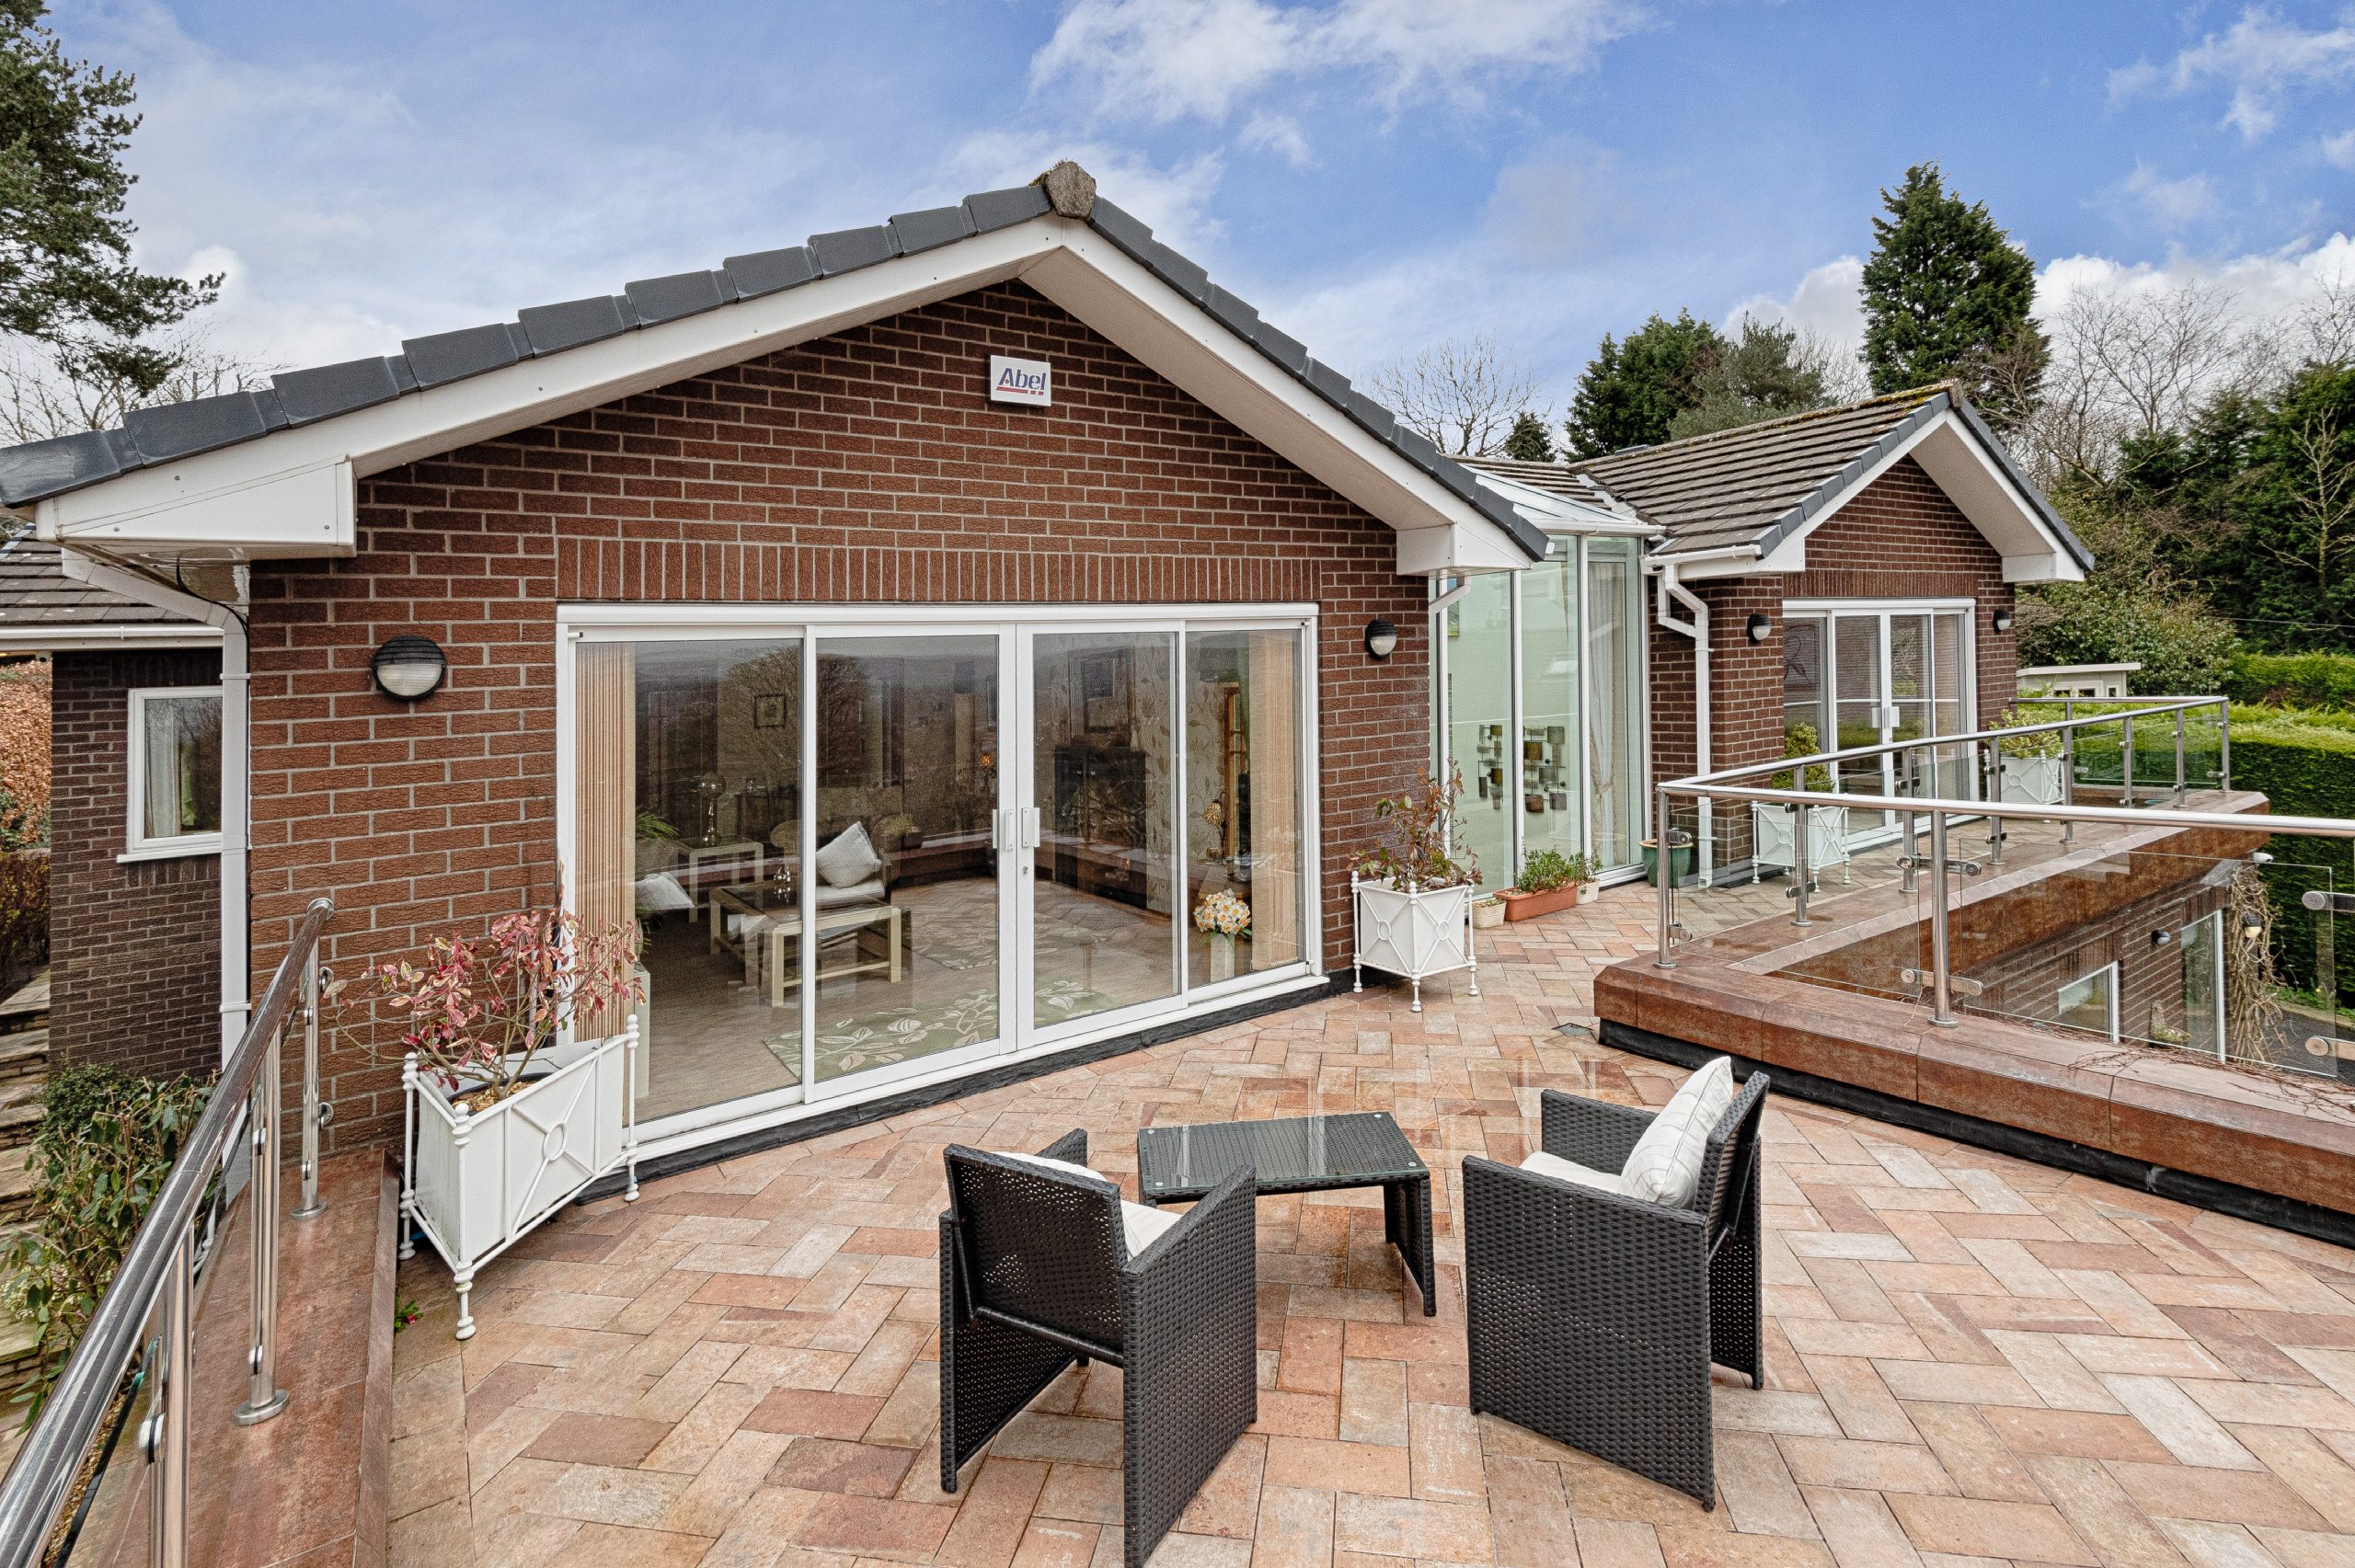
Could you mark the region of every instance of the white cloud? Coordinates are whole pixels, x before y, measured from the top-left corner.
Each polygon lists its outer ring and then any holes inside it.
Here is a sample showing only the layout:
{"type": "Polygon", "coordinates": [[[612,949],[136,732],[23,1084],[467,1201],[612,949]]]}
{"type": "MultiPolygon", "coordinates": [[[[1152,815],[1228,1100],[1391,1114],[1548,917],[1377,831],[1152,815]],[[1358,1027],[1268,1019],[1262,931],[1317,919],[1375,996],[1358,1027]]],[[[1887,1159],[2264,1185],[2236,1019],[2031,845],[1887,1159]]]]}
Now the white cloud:
{"type": "Polygon", "coordinates": [[[1639,200],[1628,190],[1616,152],[1577,137],[1559,137],[1545,143],[1499,173],[1485,215],[1489,231],[1522,260],[1536,264],[1571,260],[1613,248],[1665,220],[1660,203],[1639,200]]]}
{"type": "Polygon", "coordinates": [[[1746,315],[1766,324],[1796,328],[1805,336],[1852,355],[1861,349],[1864,327],[1861,290],[1864,262],[1855,255],[1844,255],[1809,270],[1786,297],[1760,292],[1740,301],[1726,315],[1722,326],[1732,331],[1746,315]]]}
{"type": "Polygon", "coordinates": [[[2205,260],[2178,256],[2163,262],[2123,262],[2105,257],[2081,255],[2051,260],[2039,272],[2036,308],[2039,316],[2051,319],[2075,296],[2090,293],[2126,297],[2158,295],[2195,283],[2217,290],[2227,301],[2230,316],[2246,328],[2280,321],[2316,303],[2326,284],[2355,285],[2355,238],[2338,233],[2323,242],[2219,260],[2205,260]]]}
{"type": "Polygon", "coordinates": [[[2325,159],[2334,166],[2343,169],[2355,170],[2355,128],[2333,136],[2325,138],[2320,144],[2325,159]]]}
{"type": "Polygon", "coordinates": [[[2210,34],[2164,67],[2144,62],[2111,73],[2110,90],[2115,100],[2154,90],[2180,96],[2211,84],[2230,90],[2223,125],[2239,130],[2246,141],[2257,141],[2275,128],[2279,119],[2278,99],[2293,89],[2355,79],[2355,21],[2310,31],[2261,6],[2251,6],[2224,32],[2210,34]]]}
{"type": "Polygon", "coordinates": [[[1276,153],[1297,169],[1311,166],[1315,160],[1300,125],[1290,116],[1262,111],[1252,115],[1238,132],[1238,141],[1244,146],[1276,153]]]}
{"type": "Polygon", "coordinates": [[[2119,194],[2165,227],[2177,227],[2215,215],[2221,207],[2212,185],[2205,175],[2195,174],[2174,179],[2164,178],[2154,170],[2140,161],[2118,188],[2119,194]]]}
{"type": "Polygon", "coordinates": [[[1488,81],[1584,70],[1600,46],[1640,25],[1643,14],[1633,0],[1338,0],[1321,7],[1278,6],[1269,0],[1076,0],[1030,64],[1033,87],[1041,91],[1067,81],[1092,92],[1097,114],[1162,122],[1190,117],[1223,123],[1280,82],[1345,72],[1369,79],[1375,100],[1389,109],[1424,94],[1477,105],[1488,81]]]}

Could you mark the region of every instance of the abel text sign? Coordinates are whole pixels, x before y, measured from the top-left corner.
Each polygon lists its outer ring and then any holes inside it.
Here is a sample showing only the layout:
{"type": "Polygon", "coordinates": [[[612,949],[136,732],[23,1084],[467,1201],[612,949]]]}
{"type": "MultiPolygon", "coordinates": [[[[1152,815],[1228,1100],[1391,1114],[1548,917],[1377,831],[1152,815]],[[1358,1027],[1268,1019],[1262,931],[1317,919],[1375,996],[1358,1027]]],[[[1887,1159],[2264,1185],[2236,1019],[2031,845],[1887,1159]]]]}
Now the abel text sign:
{"type": "Polygon", "coordinates": [[[993,354],[989,362],[991,401],[1049,406],[1051,402],[1051,368],[1049,362],[993,354]]]}

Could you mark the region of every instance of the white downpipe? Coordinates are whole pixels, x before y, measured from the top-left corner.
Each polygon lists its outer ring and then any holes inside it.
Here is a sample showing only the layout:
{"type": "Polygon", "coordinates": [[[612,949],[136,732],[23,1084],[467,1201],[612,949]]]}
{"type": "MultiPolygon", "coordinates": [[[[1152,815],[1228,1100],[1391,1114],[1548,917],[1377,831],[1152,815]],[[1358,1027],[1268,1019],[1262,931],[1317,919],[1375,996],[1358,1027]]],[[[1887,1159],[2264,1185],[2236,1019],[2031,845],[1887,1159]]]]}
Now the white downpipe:
{"type": "MultiPolygon", "coordinates": [[[[1678,574],[1682,565],[1708,560],[1755,558],[1758,553],[1755,545],[1740,545],[1657,559],[1651,563],[1658,575],[1657,620],[1660,626],[1691,638],[1694,644],[1694,681],[1695,767],[1701,776],[1712,771],[1712,675],[1710,618],[1707,605],[1680,580],[1678,574]],[[1691,612],[1690,622],[1676,620],[1668,604],[1671,597],[1691,612]]],[[[1713,870],[1714,848],[1712,801],[1706,795],[1698,802],[1696,868],[1705,887],[1713,870]]],[[[1666,839],[1670,824],[1655,823],[1656,849],[1664,880],[1672,863],[1666,839]]]]}
{"type": "Polygon", "coordinates": [[[103,559],[76,544],[61,547],[61,567],[65,577],[219,628],[223,690],[219,938],[221,950],[220,1008],[223,1061],[244,1036],[250,1012],[250,940],[247,896],[250,831],[250,712],[248,644],[246,623],[229,607],[186,593],[142,573],[103,559]]]}

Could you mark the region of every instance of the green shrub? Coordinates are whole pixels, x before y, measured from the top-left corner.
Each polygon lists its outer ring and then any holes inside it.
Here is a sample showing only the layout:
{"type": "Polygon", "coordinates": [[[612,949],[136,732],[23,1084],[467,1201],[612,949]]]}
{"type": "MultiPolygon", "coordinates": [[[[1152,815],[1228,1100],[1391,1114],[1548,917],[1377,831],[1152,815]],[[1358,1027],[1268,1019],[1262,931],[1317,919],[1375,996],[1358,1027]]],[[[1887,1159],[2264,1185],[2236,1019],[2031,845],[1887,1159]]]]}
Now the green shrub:
{"type": "MultiPolygon", "coordinates": [[[[2232,729],[2232,781],[2235,788],[2263,792],[2275,814],[2355,819],[2355,714],[2311,714],[2274,709],[2236,710],[2232,729]]],[[[2266,847],[2276,857],[2265,878],[2272,908],[2272,944],[2277,970],[2287,984],[2309,992],[2320,990],[2320,923],[2333,917],[2304,909],[2301,896],[2308,890],[2355,891],[2355,849],[2346,841],[2277,835],[2266,847]]],[[[2337,996],[2341,1006],[2355,1006],[2355,960],[2334,958],[2337,996]]],[[[2355,956],[2355,944],[2335,939],[2355,936],[2355,921],[2334,925],[2332,947],[2348,946],[2355,956]]]]}
{"type": "Polygon", "coordinates": [[[35,1204],[29,1227],[0,1242],[0,1267],[9,1271],[6,1302],[39,1333],[39,1368],[23,1398],[30,1402],[27,1424],[37,1414],[67,1356],[85,1330],[210,1093],[209,1086],[188,1078],[151,1079],[99,1065],[65,1068],[50,1076],[42,1116],[30,1152],[35,1204]]]}
{"type": "Polygon", "coordinates": [[[2355,656],[2319,652],[2292,655],[2273,655],[2241,652],[2233,655],[2223,691],[2237,703],[2263,704],[2274,706],[2346,712],[2355,711],[2355,656]]]}
{"type": "Polygon", "coordinates": [[[1548,848],[1534,852],[1525,858],[1514,890],[1528,893],[1552,892],[1571,884],[1591,881],[1596,874],[1596,862],[1583,853],[1566,853],[1548,848]]]}

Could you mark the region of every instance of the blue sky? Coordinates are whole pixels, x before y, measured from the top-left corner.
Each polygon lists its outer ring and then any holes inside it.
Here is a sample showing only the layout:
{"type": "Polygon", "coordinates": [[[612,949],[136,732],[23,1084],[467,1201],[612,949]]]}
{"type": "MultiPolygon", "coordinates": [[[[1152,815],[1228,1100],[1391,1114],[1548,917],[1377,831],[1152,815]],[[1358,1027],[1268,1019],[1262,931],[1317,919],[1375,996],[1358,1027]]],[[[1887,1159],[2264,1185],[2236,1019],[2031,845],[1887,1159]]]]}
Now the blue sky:
{"type": "Polygon", "coordinates": [[[133,147],[144,260],[168,270],[226,269],[232,282],[211,328],[224,348],[279,366],[392,350],[401,337],[462,326],[1026,178],[1063,155],[1322,356],[1357,374],[1446,337],[1492,333],[1559,399],[1600,335],[1683,305],[1722,321],[1748,308],[1838,338],[1854,333],[1853,282],[1879,188],[1933,157],[2046,266],[2050,294],[2209,278],[2263,317],[2355,255],[2355,6],[1977,1],[1970,5],[1646,0],[1199,0],[624,6],[589,3],[151,4],[62,0],[53,22],[72,51],[139,74],[147,122],[133,147]]]}

